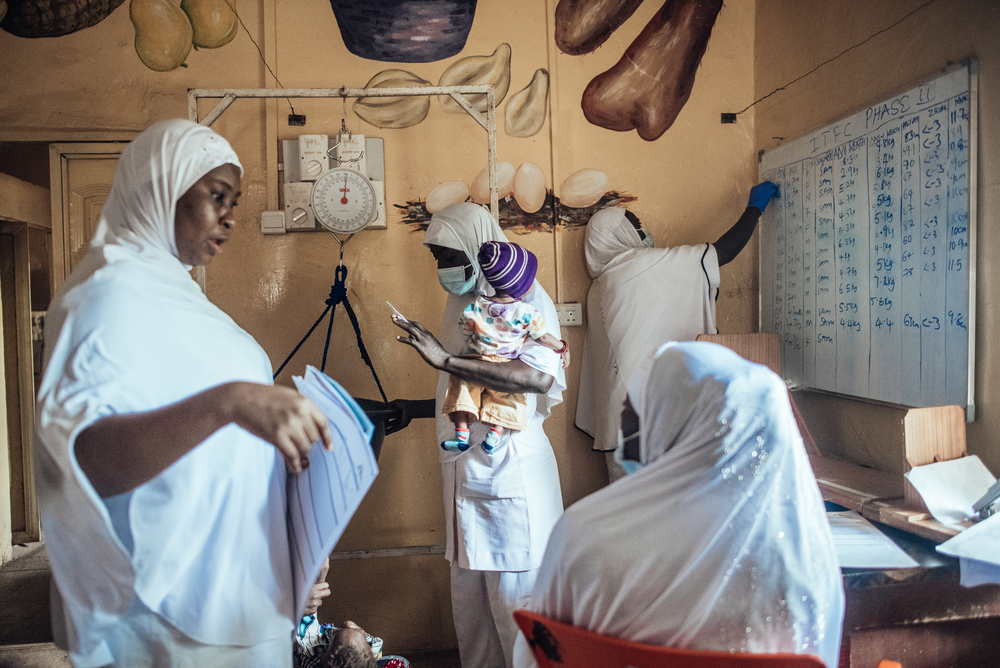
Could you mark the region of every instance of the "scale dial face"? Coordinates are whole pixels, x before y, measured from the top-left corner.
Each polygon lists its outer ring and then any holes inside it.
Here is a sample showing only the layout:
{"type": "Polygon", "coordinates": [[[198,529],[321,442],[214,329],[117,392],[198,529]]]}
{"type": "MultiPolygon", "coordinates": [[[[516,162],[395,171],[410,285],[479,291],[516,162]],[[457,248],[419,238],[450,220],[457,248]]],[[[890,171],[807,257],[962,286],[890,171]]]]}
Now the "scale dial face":
{"type": "Polygon", "coordinates": [[[366,176],[350,168],[336,168],[328,171],[317,179],[312,190],[312,206],[316,220],[327,229],[336,233],[350,234],[362,229],[376,217],[376,192],[366,176]]]}

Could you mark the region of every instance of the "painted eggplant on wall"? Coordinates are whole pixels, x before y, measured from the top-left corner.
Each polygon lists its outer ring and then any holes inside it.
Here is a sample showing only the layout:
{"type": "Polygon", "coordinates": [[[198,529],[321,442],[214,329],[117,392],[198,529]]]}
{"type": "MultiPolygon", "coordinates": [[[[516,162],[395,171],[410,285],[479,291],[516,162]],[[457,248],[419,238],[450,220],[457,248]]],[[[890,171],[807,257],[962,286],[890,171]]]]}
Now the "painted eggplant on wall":
{"type": "Polygon", "coordinates": [[[433,62],[454,56],[464,48],[475,14],[477,0],[369,0],[363,3],[356,0],[330,0],[345,45],[352,54],[370,60],[401,63],[420,63],[433,62]]]}

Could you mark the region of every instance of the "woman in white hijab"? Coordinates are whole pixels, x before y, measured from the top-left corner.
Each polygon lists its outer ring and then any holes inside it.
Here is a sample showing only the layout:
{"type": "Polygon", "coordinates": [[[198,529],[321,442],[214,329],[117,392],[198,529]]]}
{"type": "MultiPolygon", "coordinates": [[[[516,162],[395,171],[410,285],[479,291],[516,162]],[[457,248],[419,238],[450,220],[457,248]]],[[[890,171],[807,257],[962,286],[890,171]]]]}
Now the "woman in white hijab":
{"type": "MultiPolygon", "coordinates": [[[[624,458],[637,460],[638,471],[569,507],[553,531],[528,608],[546,616],[599,633],[652,645],[734,652],[817,654],[831,668],[837,665],[844,605],[842,582],[824,507],[792,414],[784,382],[765,367],[747,362],[728,349],[709,342],[667,343],[631,375],[622,421],[624,458]]],[[[517,649],[518,667],[534,665],[522,636],[517,649]]]]}
{"type": "Polygon", "coordinates": [[[84,260],[58,292],[47,315],[46,370],[39,392],[35,441],[41,520],[54,576],[53,630],[77,666],[289,666],[293,610],[291,570],[285,520],[285,465],[295,472],[309,464],[304,455],[318,438],[331,445],[326,419],[314,404],[292,389],[272,387],[269,358],[256,342],[204,296],[188,270],[207,263],[221,251],[235,223],[233,211],[240,193],[242,166],[227,142],[209,129],[185,120],[159,122],[139,135],[123,152],[97,229],[84,260]]]}
{"type": "MultiPolygon", "coordinates": [[[[440,285],[449,293],[439,341],[417,322],[393,319],[409,335],[398,339],[414,347],[431,366],[440,371],[435,404],[409,410],[410,417],[437,417],[437,443],[453,438],[454,426],[441,410],[450,373],[501,391],[527,394],[529,422],[523,431],[506,430],[498,448],[491,455],[479,446],[489,430],[481,422],[471,425],[470,448],[464,452],[439,451],[443,477],[447,536],[446,557],[451,563],[452,606],[462,665],[480,668],[510,668],[517,630],[512,611],[526,604],[552,527],[563,510],[557,463],[541,423],[559,402],[566,383],[560,357],[550,349],[529,340],[518,359],[502,365],[450,354],[464,349],[464,335],[459,325],[459,314],[480,294],[494,294],[477,263],[479,246],[486,241],[507,241],[498,224],[482,206],[462,202],[435,213],[423,240],[438,261],[440,285]]],[[[553,335],[560,338],[554,304],[537,281],[523,299],[541,312],[553,335]]]]}
{"type": "Polygon", "coordinates": [[[600,209],[589,221],[586,230],[585,252],[588,271],[594,279],[588,293],[588,327],[581,358],[581,378],[575,425],[594,438],[593,450],[608,452],[609,480],[614,481],[625,474],[609,455],[614,450],[619,408],[624,398],[626,380],[648,350],[668,341],[693,340],[700,334],[716,333],[716,304],[720,283],[719,268],[734,259],[750,238],[768,201],[777,194],[777,188],[772,182],[764,182],[752,188],[748,206],[735,225],[713,244],[654,248],[652,237],[632,212],[620,207],[600,209]]]}

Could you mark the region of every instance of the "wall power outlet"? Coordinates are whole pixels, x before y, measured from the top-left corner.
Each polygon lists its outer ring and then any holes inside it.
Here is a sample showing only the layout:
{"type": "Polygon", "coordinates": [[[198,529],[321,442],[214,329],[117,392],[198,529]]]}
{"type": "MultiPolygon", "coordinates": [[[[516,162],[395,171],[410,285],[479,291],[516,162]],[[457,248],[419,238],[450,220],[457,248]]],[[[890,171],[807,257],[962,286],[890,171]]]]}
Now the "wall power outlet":
{"type": "Polygon", "coordinates": [[[557,311],[560,326],[583,326],[583,309],[582,304],[575,302],[571,302],[554,305],[557,311]]]}

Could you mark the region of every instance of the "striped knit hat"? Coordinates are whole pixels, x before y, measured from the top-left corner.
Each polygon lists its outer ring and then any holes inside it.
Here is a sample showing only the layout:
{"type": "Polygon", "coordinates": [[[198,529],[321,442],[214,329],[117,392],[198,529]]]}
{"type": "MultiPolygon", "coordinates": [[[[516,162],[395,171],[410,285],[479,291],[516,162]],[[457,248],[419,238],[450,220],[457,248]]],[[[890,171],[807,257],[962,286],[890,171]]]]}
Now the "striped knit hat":
{"type": "Polygon", "coordinates": [[[478,254],[478,260],[484,276],[495,290],[503,292],[518,300],[529,291],[533,283],[537,269],[537,258],[533,253],[514,243],[494,241],[488,241],[481,245],[478,254]]]}

